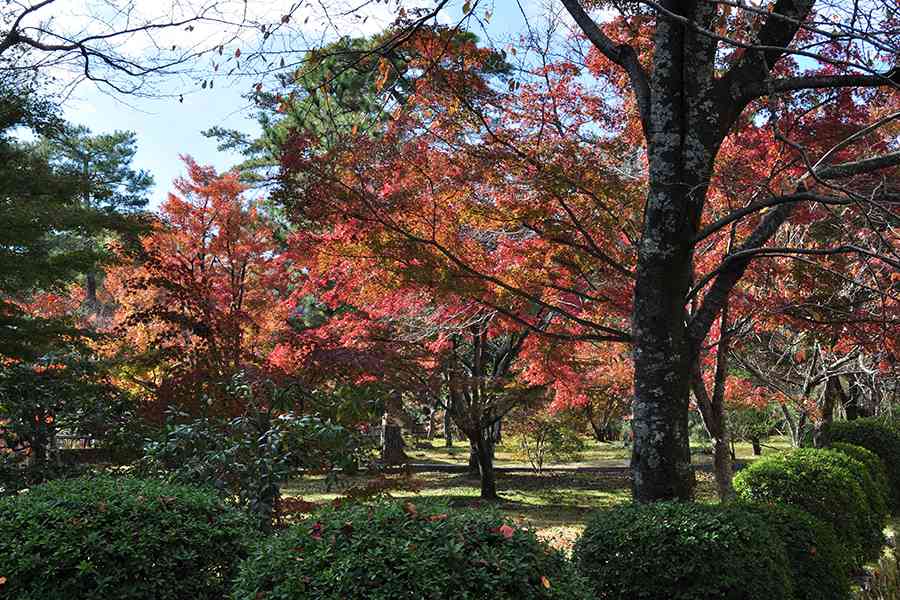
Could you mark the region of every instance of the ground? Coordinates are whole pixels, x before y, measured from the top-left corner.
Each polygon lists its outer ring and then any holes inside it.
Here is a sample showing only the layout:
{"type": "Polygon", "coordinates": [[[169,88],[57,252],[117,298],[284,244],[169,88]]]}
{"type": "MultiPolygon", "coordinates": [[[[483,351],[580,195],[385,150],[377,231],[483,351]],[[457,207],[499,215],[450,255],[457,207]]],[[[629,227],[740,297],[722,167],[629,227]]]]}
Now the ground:
{"type": "MultiPolygon", "coordinates": [[[[558,548],[568,551],[584,527],[587,517],[593,510],[628,501],[630,497],[630,480],[626,471],[620,474],[604,474],[584,472],[538,472],[497,473],[498,490],[502,499],[496,506],[501,512],[527,527],[535,528],[539,536],[558,548]]],[[[463,506],[478,502],[479,482],[478,477],[457,473],[426,472],[403,476],[388,476],[372,486],[372,478],[364,476],[342,477],[329,481],[322,477],[309,477],[291,482],[283,491],[285,496],[315,503],[325,502],[366,489],[387,493],[398,498],[438,499],[453,505],[463,506]]],[[[469,451],[467,444],[456,442],[453,448],[443,448],[443,440],[423,440],[419,448],[407,450],[410,457],[415,463],[452,464],[466,465],[469,451]]],[[[601,467],[605,466],[618,467],[627,465],[629,449],[619,444],[599,444],[591,440],[577,461],[563,466],[601,467]]],[[[499,446],[496,455],[496,465],[508,467],[528,467],[527,462],[511,448],[499,446]]],[[[715,501],[715,489],[711,474],[699,472],[697,498],[702,501],[715,501]]],[[[780,451],[789,445],[784,438],[774,438],[764,448],[764,453],[780,451]]],[[[737,460],[745,461],[754,459],[749,444],[737,444],[737,460]]],[[[698,452],[695,456],[697,462],[709,461],[709,457],[698,452]]]]}
{"type": "MultiPolygon", "coordinates": [[[[432,440],[407,440],[409,447],[407,453],[413,462],[424,462],[440,464],[466,464],[469,456],[469,446],[467,441],[454,441],[453,448],[445,448],[443,439],[436,438],[432,440]]],[[[577,461],[568,463],[564,466],[628,466],[631,449],[620,442],[608,443],[599,443],[592,439],[584,439],[585,449],[581,452],[577,461]]],[[[494,463],[498,466],[529,466],[527,458],[511,445],[500,445],[496,450],[494,463]]],[[[763,448],[763,454],[783,450],[791,447],[788,438],[779,436],[767,439],[763,448]]],[[[736,443],[736,456],[739,461],[754,460],[750,443],[736,443]]],[[[692,449],[696,462],[711,462],[711,455],[703,453],[704,447],[693,444],[692,449]]],[[[549,461],[546,466],[554,466],[549,461]]]]}

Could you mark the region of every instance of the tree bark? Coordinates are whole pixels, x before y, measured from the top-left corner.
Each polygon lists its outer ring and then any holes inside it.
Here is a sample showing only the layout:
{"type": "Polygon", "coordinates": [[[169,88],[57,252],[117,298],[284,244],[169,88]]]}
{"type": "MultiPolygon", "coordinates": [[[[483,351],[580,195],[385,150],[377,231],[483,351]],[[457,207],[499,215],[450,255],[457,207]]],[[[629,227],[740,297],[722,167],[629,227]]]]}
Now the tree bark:
{"type": "Polygon", "coordinates": [[[97,287],[96,272],[90,271],[85,275],[86,296],[85,301],[91,309],[95,309],[98,305],[97,292],[97,287]]]}
{"type": "Polygon", "coordinates": [[[822,418],[816,425],[814,429],[814,446],[819,447],[820,443],[820,437],[824,429],[832,423],[834,417],[833,413],[836,406],[843,403],[844,398],[846,398],[838,376],[835,375],[830,377],[826,380],[825,389],[823,395],[823,402],[821,410],[822,414],[822,418]]]}
{"type": "Polygon", "coordinates": [[[470,443],[470,449],[468,465],[468,470],[471,475],[480,475],[481,471],[477,446],[477,442],[474,437],[470,437],[469,441],[470,443]]]}
{"type": "Polygon", "coordinates": [[[761,443],[760,439],[756,437],[752,437],[751,440],[753,455],[755,456],[759,456],[762,454],[762,450],[761,443]]]}
{"type": "Polygon", "coordinates": [[[443,423],[443,433],[445,441],[445,447],[449,448],[453,448],[452,420],[451,414],[449,408],[444,412],[443,423]]]}
{"type": "Polygon", "coordinates": [[[384,414],[381,420],[381,459],[384,464],[389,465],[403,465],[409,458],[403,450],[406,445],[403,441],[403,430],[398,419],[394,416],[398,407],[399,398],[395,394],[386,402],[384,414]]]}
{"type": "Polygon", "coordinates": [[[717,384],[711,399],[708,395],[698,369],[693,386],[694,392],[706,430],[709,435],[713,445],[714,475],[716,482],[718,495],[722,501],[730,499],[734,494],[732,485],[733,469],[730,434],[727,428],[727,422],[725,416],[721,387],[718,382],[720,376],[717,372],[717,384]]]}
{"type": "Polygon", "coordinates": [[[492,436],[490,430],[483,430],[477,439],[476,450],[477,459],[481,474],[481,486],[480,497],[485,500],[494,500],[498,499],[496,484],[496,479],[493,462],[494,458],[494,452],[492,436]]]}

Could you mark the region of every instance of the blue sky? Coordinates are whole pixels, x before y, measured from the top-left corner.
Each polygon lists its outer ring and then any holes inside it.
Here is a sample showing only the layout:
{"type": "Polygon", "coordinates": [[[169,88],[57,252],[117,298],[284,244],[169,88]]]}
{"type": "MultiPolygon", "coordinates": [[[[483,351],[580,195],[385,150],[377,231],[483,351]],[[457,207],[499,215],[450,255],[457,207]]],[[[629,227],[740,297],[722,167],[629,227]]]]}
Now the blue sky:
{"type": "MultiPolygon", "coordinates": [[[[217,151],[216,142],[202,136],[200,132],[216,125],[250,132],[259,130],[250,116],[251,107],[241,96],[250,86],[247,80],[231,81],[219,77],[213,90],[201,90],[190,84],[175,88],[169,85],[169,89],[186,90],[183,103],[173,98],[116,97],[106,94],[87,84],[82,84],[65,105],[66,116],[71,122],[88,126],[96,133],[117,130],[131,130],[137,132],[138,148],[135,165],[152,173],[156,181],[151,200],[152,207],[158,206],[172,188],[171,182],[183,172],[179,154],[189,154],[202,164],[210,164],[223,171],[239,160],[238,155],[217,151]]],[[[493,15],[487,32],[497,41],[524,30],[524,20],[515,1],[499,0],[479,3],[479,14],[490,9],[493,15]]],[[[540,14],[543,9],[539,0],[522,1],[525,10],[532,14],[540,14]]],[[[443,20],[459,19],[462,1],[449,9],[443,20]]]]}

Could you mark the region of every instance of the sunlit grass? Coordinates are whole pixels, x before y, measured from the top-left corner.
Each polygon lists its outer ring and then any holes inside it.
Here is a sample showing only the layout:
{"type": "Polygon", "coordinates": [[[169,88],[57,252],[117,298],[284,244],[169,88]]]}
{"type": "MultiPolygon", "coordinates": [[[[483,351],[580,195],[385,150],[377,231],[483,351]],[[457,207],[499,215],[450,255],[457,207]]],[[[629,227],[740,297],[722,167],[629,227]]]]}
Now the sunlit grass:
{"type": "MultiPolygon", "coordinates": [[[[448,448],[442,438],[435,438],[431,440],[423,439],[418,440],[408,439],[407,454],[412,462],[439,464],[467,464],[469,455],[469,444],[467,440],[454,440],[453,446],[448,448]]],[[[630,458],[631,448],[618,441],[610,443],[600,443],[593,439],[585,437],[583,441],[585,447],[574,462],[560,463],[547,462],[544,466],[604,466],[597,463],[610,463],[606,466],[625,466],[630,458]]],[[[529,460],[516,446],[514,442],[507,439],[496,447],[495,464],[499,466],[527,466],[529,460]]],[[[767,439],[762,449],[763,455],[783,451],[791,447],[788,437],[780,436],[767,439]]],[[[746,442],[735,443],[735,453],[738,461],[748,461],[757,458],[753,454],[751,444],[746,442]]],[[[702,453],[704,444],[693,444],[692,449],[696,462],[711,462],[711,456],[702,453]]]]}
{"type": "MultiPolygon", "coordinates": [[[[568,550],[583,530],[587,519],[593,511],[630,501],[631,496],[630,479],[627,473],[611,475],[588,473],[525,473],[497,473],[497,485],[501,500],[494,504],[499,511],[524,527],[533,528],[539,536],[559,548],[568,550]]],[[[417,473],[408,477],[397,475],[387,477],[402,487],[414,482],[421,488],[414,492],[407,489],[388,490],[390,497],[411,499],[414,503],[417,498],[438,500],[456,507],[479,506],[479,479],[466,474],[444,473],[417,473]]],[[[325,503],[342,497],[350,488],[364,486],[371,478],[364,475],[343,477],[329,484],[323,477],[312,477],[292,481],[283,488],[283,495],[291,497],[299,497],[308,502],[325,503]]],[[[698,477],[698,498],[710,502],[716,497],[710,475],[701,473],[698,477]]]]}

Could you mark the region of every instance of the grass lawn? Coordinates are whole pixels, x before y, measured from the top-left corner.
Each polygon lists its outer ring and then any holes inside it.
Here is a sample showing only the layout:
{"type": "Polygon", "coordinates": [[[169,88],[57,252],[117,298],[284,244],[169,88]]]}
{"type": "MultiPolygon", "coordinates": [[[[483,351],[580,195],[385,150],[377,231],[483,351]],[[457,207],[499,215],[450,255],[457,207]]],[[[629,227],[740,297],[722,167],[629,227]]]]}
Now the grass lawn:
{"type": "MultiPolygon", "coordinates": [[[[497,484],[501,500],[496,506],[502,513],[527,527],[535,528],[538,535],[557,547],[567,551],[584,528],[587,517],[594,510],[628,501],[630,497],[630,480],[628,474],[616,475],[566,472],[522,473],[497,473],[497,484]]],[[[466,474],[450,473],[418,473],[408,476],[388,476],[375,480],[386,486],[385,492],[394,498],[434,499],[456,506],[479,506],[479,479],[466,474]]],[[[284,497],[301,498],[306,502],[324,503],[349,494],[373,482],[371,475],[342,476],[333,481],[314,476],[292,481],[283,490],[284,497]]],[[[407,438],[407,452],[412,462],[464,465],[468,462],[469,448],[467,441],[455,441],[453,447],[447,449],[441,439],[415,441],[407,438]]],[[[630,456],[630,448],[623,447],[621,443],[601,444],[591,439],[585,439],[585,448],[576,461],[557,466],[626,466],[630,456]]],[[[495,462],[497,466],[528,465],[527,458],[508,442],[497,447],[495,462]]],[[[716,501],[715,487],[711,474],[699,472],[697,498],[702,501],[716,501]]],[[[790,446],[786,438],[770,438],[762,450],[764,454],[782,451],[790,446]]],[[[737,459],[745,461],[753,459],[751,444],[736,444],[737,459]]],[[[699,462],[712,460],[710,456],[701,454],[699,445],[694,459],[699,462]]]]}
{"type": "MultiPolygon", "coordinates": [[[[445,447],[443,439],[436,438],[431,440],[423,439],[416,442],[410,438],[408,442],[407,454],[413,462],[422,462],[442,464],[466,464],[469,456],[469,445],[467,440],[455,440],[452,448],[445,447]]],[[[565,463],[569,466],[579,465],[584,466],[607,462],[625,465],[630,458],[631,450],[620,442],[608,443],[599,443],[591,438],[584,438],[585,449],[575,462],[565,463]]],[[[527,459],[512,442],[507,441],[496,448],[495,461],[496,466],[527,464],[527,459]]],[[[763,455],[787,449],[791,446],[787,437],[772,437],[767,440],[763,448],[763,455]]],[[[754,460],[751,443],[740,442],[735,445],[737,460],[742,461],[754,460]]],[[[701,454],[701,445],[692,446],[697,461],[712,460],[708,455],[701,454]]],[[[549,462],[546,466],[553,466],[549,462]]]]}
{"type": "MultiPolygon", "coordinates": [[[[589,473],[497,473],[497,486],[502,499],[496,506],[502,513],[518,522],[524,527],[534,528],[539,536],[557,548],[569,550],[577,537],[583,531],[587,517],[594,510],[628,501],[630,497],[630,478],[625,475],[612,476],[589,473]]],[[[463,474],[443,473],[417,473],[411,476],[389,476],[385,479],[401,488],[387,491],[394,498],[434,499],[459,507],[480,506],[478,478],[463,474]],[[406,489],[410,483],[421,488],[417,490],[406,489]]],[[[363,475],[351,477],[343,477],[330,485],[321,477],[311,477],[293,481],[283,489],[284,496],[299,497],[308,502],[322,503],[341,497],[352,488],[365,485],[369,479],[363,475]]],[[[715,499],[714,486],[710,474],[698,473],[698,499],[710,501],[715,499]]]]}

